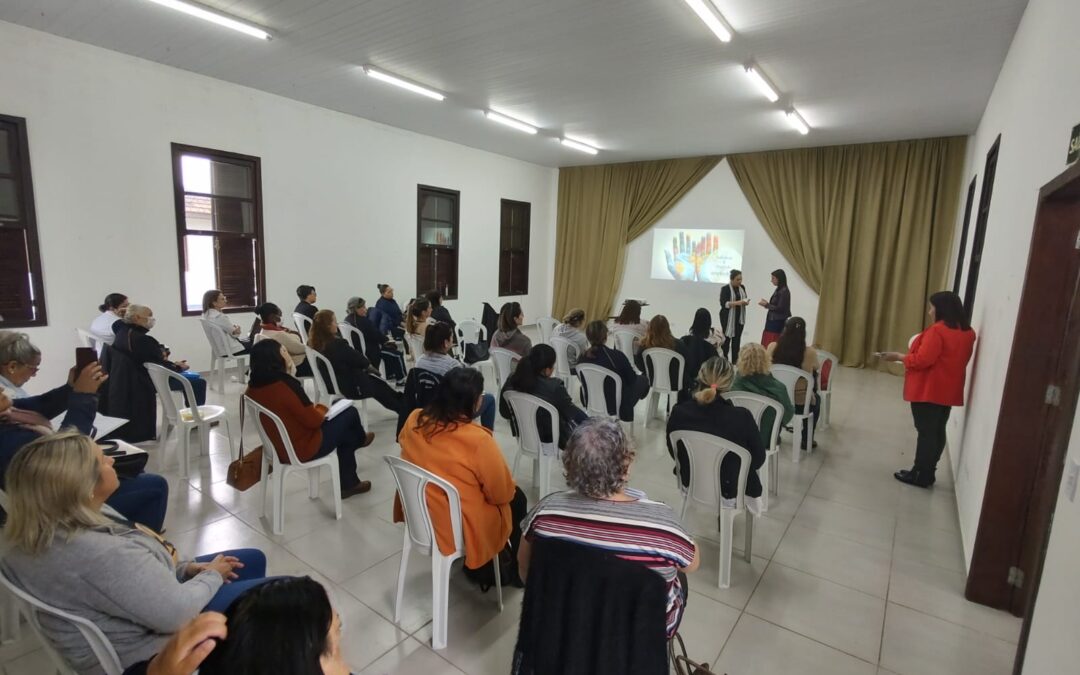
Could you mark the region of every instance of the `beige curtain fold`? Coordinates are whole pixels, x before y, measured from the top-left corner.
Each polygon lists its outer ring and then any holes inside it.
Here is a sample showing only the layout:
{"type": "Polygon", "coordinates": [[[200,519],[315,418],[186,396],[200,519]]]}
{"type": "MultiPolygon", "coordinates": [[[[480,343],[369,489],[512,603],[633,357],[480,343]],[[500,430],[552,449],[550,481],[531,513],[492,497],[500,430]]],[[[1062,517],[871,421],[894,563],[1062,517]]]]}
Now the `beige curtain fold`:
{"type": "Polygon", "coordinates": [[[560,317],[572,307],[582,307],[591,319],[609,316],[622,277],[626,245],[644,233],[720,162],[721,157],[713,156],[604,165],[561,168],[559,174],[553,316],[560,317]]]}
{"type": "MultiPolygon", "coordinates": [[[[928,296],[944,288],[961,187],[966,137],[918,140],[731,155],[728,160],[737,181],[771,239],[802,278],[820,295],[814,342],[837,354],[844,365],[863,366],[873,351],[905,349],[908,338],[923,327],[928,296]]],[[[798,298],[794,298],[793,313],[798,314],[798,298]]]]}

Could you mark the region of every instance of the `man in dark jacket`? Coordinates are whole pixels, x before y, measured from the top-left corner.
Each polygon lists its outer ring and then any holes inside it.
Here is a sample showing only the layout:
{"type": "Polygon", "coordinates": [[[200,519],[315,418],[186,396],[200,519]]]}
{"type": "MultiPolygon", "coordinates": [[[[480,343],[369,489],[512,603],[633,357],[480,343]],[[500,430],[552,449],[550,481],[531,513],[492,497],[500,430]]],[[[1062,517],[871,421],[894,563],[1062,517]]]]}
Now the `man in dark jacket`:
{"type": "Polygon", "coordinates": [[[317,296],[315,287],[308,285],[301,285],[295,290],[300,300],[293,312],[306,316],[312,320],[318,309],[314,304],[317,300],[317,296]]]}

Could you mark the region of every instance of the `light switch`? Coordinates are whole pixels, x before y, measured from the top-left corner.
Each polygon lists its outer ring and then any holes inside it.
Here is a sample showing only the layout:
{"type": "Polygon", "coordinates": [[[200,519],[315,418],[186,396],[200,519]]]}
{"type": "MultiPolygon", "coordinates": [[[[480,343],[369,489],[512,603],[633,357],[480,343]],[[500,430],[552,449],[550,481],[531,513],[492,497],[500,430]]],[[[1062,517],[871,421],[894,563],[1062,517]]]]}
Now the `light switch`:
{"type": "Polygon", "coordinates": [[[1065,493],[1070,502],[1075,502],[1078,484],[1078,478],[1080,478],[1080,463],[1075,458],[1069,460],[1066,473],[1065,483],[1065,493]]]}

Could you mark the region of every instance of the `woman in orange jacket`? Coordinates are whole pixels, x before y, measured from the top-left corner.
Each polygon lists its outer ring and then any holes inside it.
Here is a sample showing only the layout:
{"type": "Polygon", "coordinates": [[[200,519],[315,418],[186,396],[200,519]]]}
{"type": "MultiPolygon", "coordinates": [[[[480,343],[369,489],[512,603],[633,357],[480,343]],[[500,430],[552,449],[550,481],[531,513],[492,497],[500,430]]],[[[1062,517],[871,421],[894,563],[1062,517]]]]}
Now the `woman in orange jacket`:
{"type": "Polygon", "coordinates": [[[921,487],[930,487],[935,481],[936,467],[946,445],[946,424],[953,406],[963,406],[967,365],[972,355],[976,336],[970,325],[960,297],[953,292],[941,291],[931,296],[928,313],[933,324],[915,338],[907,354],[888,352],[881,355],[884,360],[902,362],[905,367],[904,399],[911,403],[913,417],[918,436],[913,469],[897,471],[893,477],[904,483],[921,487]]]}
{"type": "MultiPolygon", "coordinates": [[[[475,368],[456,368],[444,375],[434,399],[427,407],[413,412],[406,421],[399,436],[402,458],[450,482],[458,491],[461,503],[466,575],[482,584],[492,576],[484,568],[510,544],[504,564],[512,572],[503,583],[520,584],[516,571],[516,555],[521,536],[520,523],[527,513],[526,496],[516,485],[500,449],[490,430],[473,422],[482,405],[483,377],[475,368]]],[[[444,493],[432,487],[427,500],[440,552],[450,554],[455,550],[449,515],[449,506],[444,493]]],[[[398,497],[394,507],[394,522],[402,522],[404,518],[398,497]]]]}

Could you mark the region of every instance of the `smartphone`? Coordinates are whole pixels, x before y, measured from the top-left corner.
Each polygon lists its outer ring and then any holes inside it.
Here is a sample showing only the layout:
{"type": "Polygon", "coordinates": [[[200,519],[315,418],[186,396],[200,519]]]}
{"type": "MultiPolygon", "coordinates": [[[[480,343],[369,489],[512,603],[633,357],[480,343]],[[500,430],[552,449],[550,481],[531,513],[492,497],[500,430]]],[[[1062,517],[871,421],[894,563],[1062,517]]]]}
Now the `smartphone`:
{"type": "Polygon", "coordinates": [[[93,348],[85,347],[78,347],[76,350],[76,373],[81,373],[87,366],[97,362],[98,358],[97,352],[93,348]]]}

